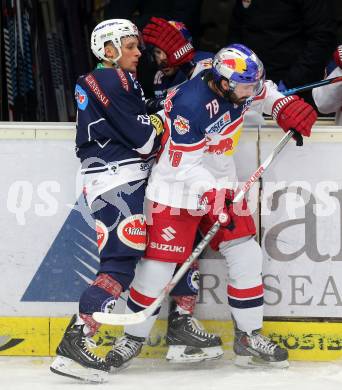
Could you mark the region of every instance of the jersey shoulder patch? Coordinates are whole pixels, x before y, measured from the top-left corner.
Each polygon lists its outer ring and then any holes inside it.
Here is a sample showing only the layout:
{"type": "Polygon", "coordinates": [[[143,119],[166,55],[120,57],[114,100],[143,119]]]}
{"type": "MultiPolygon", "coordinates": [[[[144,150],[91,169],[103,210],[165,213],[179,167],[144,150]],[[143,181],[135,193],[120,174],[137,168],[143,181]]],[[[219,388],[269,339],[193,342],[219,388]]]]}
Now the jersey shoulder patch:
{"type": "Polygon", "coordinates": [[[122,69],[115,69],[116,72],[121,84],[122,88],[128,92],[130,89],[130,87],[128,79],[126,75],[122,69]]]}
{"type": "Polygon", "coordinates": [[[100,86],[98,81],[92,73],[88,73],[84,78],[84,80],[90,90],[100,102],[103,106],[107,108],[109,106],[110,102],[109,98],[105,94],[100,86]]]}

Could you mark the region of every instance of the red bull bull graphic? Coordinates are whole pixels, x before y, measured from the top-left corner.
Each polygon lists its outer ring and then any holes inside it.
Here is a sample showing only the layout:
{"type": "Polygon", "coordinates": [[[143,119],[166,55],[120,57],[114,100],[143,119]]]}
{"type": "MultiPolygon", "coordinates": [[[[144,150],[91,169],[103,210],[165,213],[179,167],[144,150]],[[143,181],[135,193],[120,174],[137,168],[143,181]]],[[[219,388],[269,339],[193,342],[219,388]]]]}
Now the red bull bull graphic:
{"type": "Polygon", "coordinates": [[[205,152],[208,153],[214,153],[219,155],[224,153],[233,149],[233,140],[230,138],[226,138],[222,140],[217,144],[213,145],[208,145],[208,147],[205,152]]]}
{"type": "Polygon", "coordinates": [[[173,125],[178,134],[183,135],[190,131],[189,121],[185,118],[179,115],[177,115],[177,118],[173,121],[173,125]]]}

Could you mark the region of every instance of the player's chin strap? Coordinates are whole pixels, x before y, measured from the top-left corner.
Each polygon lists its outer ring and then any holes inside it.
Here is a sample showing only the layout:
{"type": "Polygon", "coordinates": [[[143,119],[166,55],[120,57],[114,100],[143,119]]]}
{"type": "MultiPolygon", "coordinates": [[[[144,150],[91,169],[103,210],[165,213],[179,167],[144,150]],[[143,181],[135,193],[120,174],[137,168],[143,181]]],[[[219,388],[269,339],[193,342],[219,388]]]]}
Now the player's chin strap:
{"type": "MultiPolygon", "coordinates": [[[[174,275],[171,281],[166,286],[161,293],[150,306],[140,312],[127,314],[121,314],[98,312],[93,313],[93,318],[100,323],[112,325],[124,325],[135,324],[143,322],[149,317],[154,314],[156,310],[160,307],[164,299],[171,291],[199,256],[214,236],[220,227],[219,221],[216,221],[209,231],[196,247],[192,253],[174,275]]],[[[233,202],[236,203],[242,201],[245,195],[250,189],[260,178],[275,158],[281,151],[296,132],[294,129],[290,129],[280,141],[269,156],[256,170],[239,190],[235,196],[233,202]]]]}

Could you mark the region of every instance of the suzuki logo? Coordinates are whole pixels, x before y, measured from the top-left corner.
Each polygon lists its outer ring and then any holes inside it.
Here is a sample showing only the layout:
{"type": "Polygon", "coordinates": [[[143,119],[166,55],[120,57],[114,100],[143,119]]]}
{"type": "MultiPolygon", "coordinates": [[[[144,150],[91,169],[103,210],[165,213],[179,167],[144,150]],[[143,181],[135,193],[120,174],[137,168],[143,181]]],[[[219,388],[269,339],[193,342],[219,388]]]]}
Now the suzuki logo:
{"type": "Polygon", "coordinates": [[[161,234],[161,237],[167,242],[172,240],[176,237],[173,235],[177,232],[170,226],[162,230],[164,234],[161,234]]]}

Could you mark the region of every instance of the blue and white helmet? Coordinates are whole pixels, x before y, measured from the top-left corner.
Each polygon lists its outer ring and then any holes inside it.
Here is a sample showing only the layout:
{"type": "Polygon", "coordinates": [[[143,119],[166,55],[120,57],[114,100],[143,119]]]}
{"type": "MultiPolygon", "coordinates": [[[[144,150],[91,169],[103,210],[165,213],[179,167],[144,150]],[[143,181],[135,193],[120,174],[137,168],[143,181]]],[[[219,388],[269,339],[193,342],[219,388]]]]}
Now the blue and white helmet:
{"type": "Polygon", "coordinates": [[[120,59],[122,55],[121,46],[122,44],[121,39],[125,37],[136,36],[139,40],[139,32],[137,27],[133,23],[128,20],[124,19],[109,19],[111,20],[106,20],[98,24],[94,29],[91,35],[91,49],[94,55],[100,60],[104,60],[108,61],[108,58],[105,57],[105,51],[104,46],[105,42],[111,41],[118,51],[118,56],[111,62],[116,63],[120,59]]]}
{"type": "Polygon", "coordinates": [[[265,79],[265,73],[263,64],[257,56],[252,50],[241,44],[232,44],[221,49],[215,56],[213,62],[212,73],[216,82],[224,78],[229,82],[230,91],[233,93],[237,83],[256,83],[255,88],[255,95],[259,94],[263,87],[265,79]]]}

